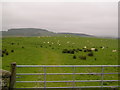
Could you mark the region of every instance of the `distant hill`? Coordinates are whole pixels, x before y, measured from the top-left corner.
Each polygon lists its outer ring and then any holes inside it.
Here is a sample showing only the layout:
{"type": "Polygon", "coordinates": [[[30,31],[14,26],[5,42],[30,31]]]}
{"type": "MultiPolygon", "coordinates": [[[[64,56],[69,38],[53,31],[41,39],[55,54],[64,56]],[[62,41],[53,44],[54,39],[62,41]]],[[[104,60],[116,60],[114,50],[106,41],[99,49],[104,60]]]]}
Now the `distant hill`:
{"type": "Polygon", "coordinates": [[[78,33],[59,33],[59,34],[72,35],[84,37],[94,37],[94,36],[86,34],[78,33]]]}
{"type": "Polygon", "coordinates": [[[57,34],[44,29],[30,28],[17,28],[15,29],[10,29],[7,31],[2,31],[2,36],[25,36],[23,37],[27,36],[25,37],[32,36],[51,36],[57,34]]]}
{"type": "Polygon", "coordinates": [[[45,29],[31,28],[17,28],[13,29],[9,29],[8,31],[2,31],[2,35],[3,37],[10,36],[23,37],[27,37],[40,36],[53,36],[58,35],[56,36],[63,35],[72,35],[86,37],[94,37],[91,35],[86,34],[74,33],[56,33],[49,31],[45,29]]]}

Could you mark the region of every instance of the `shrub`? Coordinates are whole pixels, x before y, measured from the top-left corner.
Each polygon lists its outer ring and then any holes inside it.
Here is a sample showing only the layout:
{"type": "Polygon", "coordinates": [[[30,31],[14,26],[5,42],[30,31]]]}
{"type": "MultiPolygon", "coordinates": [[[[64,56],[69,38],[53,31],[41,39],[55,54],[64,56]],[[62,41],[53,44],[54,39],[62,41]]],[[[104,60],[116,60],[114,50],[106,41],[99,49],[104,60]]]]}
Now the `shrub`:
{"type": "Polygon", "coordinates": [[[80,50],[78,49],[74,49],[75,52],[78,52],[80,50]]]}
{"type": "Polygon", "coordinates": [[[68,53],[70,53],[69,49],[67,52],[68,53]]]}
{"type": "Polygon", "coordinates": [[[66,53],[73,54],[76,52],[73,50],[63,49],[62,53],[66,53]]]}
{"type": "Polygon", "coordinates": [[[7,51],[2,50],[2,53],[5,53],[7,51]]]}
{"type": "Polygon", "coordinates": [[[103,85],[108,85],[108,83],[107,82],[103,82],[103,85]]]}
{"type": "Polygon", "coordinates": [[[67,49],[63,49],[62,53],[68,53],[68,50],[67,49]]]}
{"type": "Polygon", "coordinates": [[[85,50],[88,52],[92,52],[93,51],[89,49],[85,50]]]}
{"type": "Polygon", "coordinates": [[[86,56],[79,56],[80,59],[85,60],[86,60],[86,56]]]}
{"type": "Polygon", "coordinates": [[[95,51],[98,51],[98,49],[95,49],[95,51]]]}
{"type": "Polygon", "coordinates": [[[70,54],[74,54],[74,50],[70,50],[70,54]]]}
{"type": "Polygon", "coordinates": [[[82,51],[82,49],[79,49],[79,51],[82,51]]]}
{"type": "Polygon", "coordinates": [[[2,54],[2,57],[4,57],[4,54],[2,54]]]}
{"type": "Polygon", "coordinates": [[[9,55],[8,51],[7,53],[6,51],[6,55],[9,55]]]}
{"type": "Polygon", "coordinates": [[[11,43],[11,45],[14,45],[16,43],[11,43]]]}
{"type": "Polygon", "coordinates": [[[74,54],[73,59],[76,59],[76,55],[75,56],[74,54]]]}
{"type": "Polygon", "coordinates": [[[11,52],[14,52],[14,50],[11,50],[11,52]]]}
{"type": "Polygon", "coordinates": [[[87,56],[93,56],[93,52],[91,52],[87,54],[89,55],[87,56]]]}

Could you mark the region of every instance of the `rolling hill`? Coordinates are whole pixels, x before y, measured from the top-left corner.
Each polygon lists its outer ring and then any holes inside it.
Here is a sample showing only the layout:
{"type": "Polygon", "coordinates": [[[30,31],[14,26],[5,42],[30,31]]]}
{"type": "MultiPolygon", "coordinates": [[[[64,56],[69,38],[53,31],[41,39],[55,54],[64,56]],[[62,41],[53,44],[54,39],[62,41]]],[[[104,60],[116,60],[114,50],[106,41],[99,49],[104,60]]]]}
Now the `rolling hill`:
{"type": "Polygon", "coordinates": [[[72,35],[76,36],[89,37],[94,37],[91,35],[79,33],[57,33],[49,31],[45,29],[31,28],[13,28],[15,29],[10,29],[7,31],[2,31],[2,36],[4,37],[8,36],[6,37],[10,36],[23,37],[27,37],[40,36],[55,36],[58,35],[56,36],[61,35],[72,35]]]}
{"type": "Polygon", "coordinates": [[[19,36],[28,37],[31,36],[29,37],[34,36],[51,36],[56,34],[54,33],[44,29],[30,28],[17,28],[15,29],[10,29],[7,31],[2,31],[2,36],[19,36]]]}

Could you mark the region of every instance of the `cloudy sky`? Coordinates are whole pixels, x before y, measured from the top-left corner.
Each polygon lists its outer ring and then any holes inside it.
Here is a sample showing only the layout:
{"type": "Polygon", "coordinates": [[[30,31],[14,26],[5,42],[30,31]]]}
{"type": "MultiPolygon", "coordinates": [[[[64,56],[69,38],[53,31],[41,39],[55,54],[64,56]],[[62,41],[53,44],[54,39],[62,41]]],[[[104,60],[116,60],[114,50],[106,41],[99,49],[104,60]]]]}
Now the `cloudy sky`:
{"type": "Polygon", "coordinates": [[[36,2],[15,2],[6,2],[2,3],[2,30],[6,31],[11,28],[40,28],[47,29],[54,32],[68,32],[81,33],[85,33],[94,35],[105,36],[115,36],[115,38],[118,34],[118,7],[117,2],[36,2]]]}

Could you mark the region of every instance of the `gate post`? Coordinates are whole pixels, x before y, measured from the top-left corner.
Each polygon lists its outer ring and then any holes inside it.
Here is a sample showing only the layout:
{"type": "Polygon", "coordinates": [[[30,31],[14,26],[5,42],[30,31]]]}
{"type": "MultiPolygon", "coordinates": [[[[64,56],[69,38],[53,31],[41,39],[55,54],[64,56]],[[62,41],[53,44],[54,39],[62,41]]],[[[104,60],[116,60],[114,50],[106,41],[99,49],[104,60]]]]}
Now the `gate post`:
{"type": "Polygon", "coordinates": [[[46,90],[46,67],[44,65],[44,90],[46,90]]]}
{"type": "Polygon", "coordinates": [[[14,63],[11,63],[11,73],[9,85],[9,90],[13,90],[14,88],[14,87],[16,80],[16,62],[12,62],[14,63]]]}

